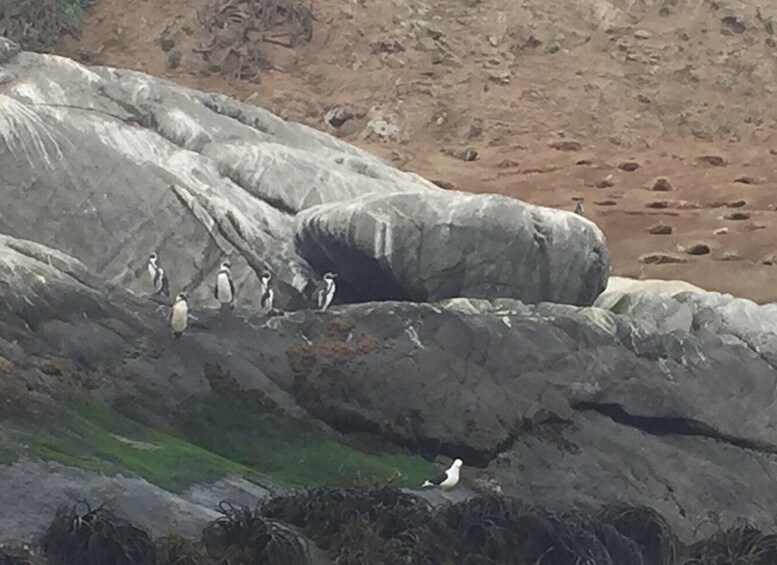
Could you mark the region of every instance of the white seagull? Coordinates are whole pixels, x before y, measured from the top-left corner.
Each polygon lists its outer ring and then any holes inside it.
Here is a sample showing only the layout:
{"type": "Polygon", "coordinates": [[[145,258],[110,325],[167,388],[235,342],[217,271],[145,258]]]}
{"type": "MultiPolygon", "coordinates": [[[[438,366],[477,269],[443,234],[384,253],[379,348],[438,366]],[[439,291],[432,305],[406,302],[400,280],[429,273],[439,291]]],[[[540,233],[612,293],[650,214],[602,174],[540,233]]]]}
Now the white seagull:
{"type": "Polygon", "coordinates": [[[314,292],[314,296],[316,300],[317,307],[323,312],[328,308],[332,301],[336,290],[335,279],[338,275],[328,271],[324,276],[322,281],[316,288],[314,292]]]}
{"type": "Polygon", "coordinates": [[[422,488],[435,487],[440,489],[443,491],[447,491],[453,488],[458,484],[460,477],[460,469],[463,464],[462,459],[456,459],[451,466],[443,473],[429,480],[427,480],[422,484],[422,488]]]}
{"type": "Polygon", "coordinates": [[[222,310],[226,308],[233,308],[234,306],[235,290],[230,271],[230,261],[224,261],[221,265],[214,290],[214,297],[220,302],[222,310]]]}

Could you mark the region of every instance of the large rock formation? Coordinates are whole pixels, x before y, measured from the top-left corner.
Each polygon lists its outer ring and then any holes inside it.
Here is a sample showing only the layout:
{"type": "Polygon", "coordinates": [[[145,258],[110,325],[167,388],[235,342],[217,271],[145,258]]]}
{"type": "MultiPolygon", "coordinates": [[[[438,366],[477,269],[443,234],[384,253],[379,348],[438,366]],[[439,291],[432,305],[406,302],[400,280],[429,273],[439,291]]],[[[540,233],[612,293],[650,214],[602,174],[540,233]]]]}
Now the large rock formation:
{"type": "MultiPolygon", "coordinates": [[[[294,248],[293,239],[296,214],[316,206],[344,202],[367,194],[410,193],[435,195],[440,200],[446,192],[414,174],[401,172],[370,155],[319,131],[283,120],[259,108],[218,95],[184,89],[142,73],[101,67],[87,67],[57,56],[21,52],[5,39],[0,39],[3,66],[0,70],[0,178],[4,208],[14,212],[0,215],[0,232],[52,246],[78,259],[100,275],[135,292],[148,290],[144,261],[155,250],[169,273],[173,292],[186,287],[200,301],[211,296],[213,279],[224,256],[231,257],[240,303],[251,308],[258,304],[259,274],[268,267],[280,287],[277,304],[289,310],[306,306],[316,274],[294,248]]],[[[482,228],[468,220],[468,229],[476,242],[497,235],[514,248],[534,237],[537,241],[521,260],[507,263],[492,282],[488,268],[474,277],[473,256],[468,259],[466,283],[452,290],[482,292],[495,288],[514,293],[515,284],[503,287],[505,279],[528,281],[525,274],[507,272],[510,268],[542,273],[540,280],[563,273],[576,278],[591,274],[573,289],[565,279],[562,290],[545,292],[549,298],[591,302],[603,281],[599,267],[588,267],[590,243],[576,244],[557,224],[571,223],[566,213],[537,209],[512,200],[513,217],[489,220],[482,228]],[[563,249],[534,252],[535,247],[557,247],[563,249]],[[556,262],[574,266],[560,272],[556,262]]],[[[480,200],[457,199],[459,217],[483,217],[480,200]]],[[[430,264],[429,269],[450,267],[452,241],[434,254],[446,260],[430,264]]],[[[590,223],[576,221],[589,236],[597,229],[590,223]]],[[[404,227],[392,222],[398,233],[413,227],[404,227]]],[[[427,226],[436,219],[428,215],[423,218],[427,226]]],[[[314,257],[316,268],[324,266],[314,257]]]]}
{"type": "Polygon", "coordinates": [[[714,294],[663,296],[668,309],[690,305],[691,327],[664,332],[642,319],[659,310],[648,304],[640,316],[617,314],[608,310],[548,304],[526,305],[514,300],[453,300],[436,305],[390,302],[335,307],[323,315],[307,311],[266,318],[241,310],[230,316],[195,307],[196,321],[180,341],[168,334],[162,312],[118,288],[106,293],[98,275],[90,275],[77,261],[37,245],[5,237],[0,248],[7,286],[2,298],[4,372],[24,376],[29,406],[46,406],[65,391],[85,387],[105,402],[130,403],[163,420],[186,410],[189,401],[227,383],[238,390],[260,392],[267,405],[346,434],[370,435],[431,457],[440,454],[465,458],[467,480],[492,479],[505,492],[548,507],[623,501],[657,507],[686,540],[709,511],[720,511],[725,521],[742,515],[761,522],[772,518],[766,509],[777,502],[769,486],[777,467],[774,334],[768,332],[771,309],[714,294]],[[66,358],[73,368],[69,381],[44,369],[40,359],[66,358]]]}
{"type": "Polygon", "coordinates": [[[319,270],[340,270],[342,291],[353,301],[392,299],[398,300],[431,301],[460,296],[485,298],[497,296],[518,298],[527,303],[546,301],[590,306],[606,285],[609,272],[609,257],[602,233],[591,221],[569,212],[553,211],[496,195],[478,195],[439,191],[433,192],[365,196],[348,202],[317,206],[298,215],[295,241],[300,254],[319,270]]]}

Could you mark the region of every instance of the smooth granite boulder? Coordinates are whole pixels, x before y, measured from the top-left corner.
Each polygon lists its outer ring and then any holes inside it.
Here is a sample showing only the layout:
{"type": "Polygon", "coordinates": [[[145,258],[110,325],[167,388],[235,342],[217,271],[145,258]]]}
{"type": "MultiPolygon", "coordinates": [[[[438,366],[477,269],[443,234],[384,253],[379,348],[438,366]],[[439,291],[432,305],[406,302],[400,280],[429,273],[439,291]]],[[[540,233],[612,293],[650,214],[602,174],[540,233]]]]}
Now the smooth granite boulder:
{"type": "Polygon", "coordinates": [[[606,286],[609,269],[609,256],[603,235],[594,223],[576,214],[531,205],[508,197],[436,191],[432,192],[396,194],[372,194],[349,201],[314,207],[298,214],[295,241],[298,252],[318,270],[337,270],[341,277],[339,283],[346,301],[389,300],[432,301],[455,297],[488,298],[501,297],[516,298],[527,304],[545,301],[589,306],[606,286]]]}

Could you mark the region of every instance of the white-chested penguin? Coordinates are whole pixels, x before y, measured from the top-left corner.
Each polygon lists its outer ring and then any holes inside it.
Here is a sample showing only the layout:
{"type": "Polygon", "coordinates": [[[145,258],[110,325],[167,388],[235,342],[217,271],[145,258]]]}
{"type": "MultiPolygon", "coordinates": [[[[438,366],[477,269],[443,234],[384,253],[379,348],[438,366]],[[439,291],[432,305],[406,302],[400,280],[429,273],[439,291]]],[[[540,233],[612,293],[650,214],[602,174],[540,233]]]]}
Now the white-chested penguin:
{"type": "Polygon", "coordinates": [[[260,301],[261,307],[265,313],[269,313],[273,309],[274,292],[270,285],[271,273],[265,270],[260,279],[261,287],[261,297],[260,301]]]}
{"type": "Polygon", "coordinates": [[[188,295],[186,292],[180,292],[176,298],[171,309],[169,319],[171,329],[175,338],[180,338],[187,327],[189,314],[187,301],[188,295]]]}
{"type": "Polygon", "coordinates": [[[317,307],[323,312],[328,308],[332,301],[336,290],[335,279],[338,275],[328,271],[324,276],[322,281],[316,288],[314,292],[317,307]]]}
{"type": "Polygon", "coordinates": [[[230,271],[230,262],[227,260],[222,263],[217,278],[216,284],[214,290],[214,297],[220,302],[222,310],[228,308],[233,308],[234,306],[235,290],[230,271]]]}
{"type": "Polygon", "coordinates": [[[152,284],[154,290],[154,294],[162,294],[169,297],[169,282],[166,274],[163,268],[159,264],[157,253],[152,253],[149,258],[147,268],[152,284]]]}

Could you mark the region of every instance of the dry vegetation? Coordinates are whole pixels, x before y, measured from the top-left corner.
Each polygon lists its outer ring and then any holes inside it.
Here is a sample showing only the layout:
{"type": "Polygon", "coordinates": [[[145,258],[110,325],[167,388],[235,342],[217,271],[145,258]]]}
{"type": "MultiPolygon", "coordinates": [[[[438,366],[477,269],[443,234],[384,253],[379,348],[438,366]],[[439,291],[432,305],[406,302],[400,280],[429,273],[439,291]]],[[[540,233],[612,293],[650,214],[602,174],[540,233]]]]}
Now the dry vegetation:
{"type": "MultiPolygon", "coordinates": [[[[101,563],[144,565],[223,565],[230,564],[305,565],[312,563],[310,539],[334,562],[344,565],[368,565],[411,563],[418,565],[474,564],[487,565],[568,565],[579,563],[598,565],[771,565],[777,561],[777,537],[744,523],[722,530],[687,547],[678,541],[661,515],[645,507],[608,506],[592,513],[578,511],[557,513],[523,505],[519,500],[484,496],[435,509],[420,498],[392,487],[362,488],[341,488],[323,487],[271,499],[254,509],[226,504],[220,505],[221,516],[203,530],[201,540],[190,540],[170,533],[154,541],[146,532],[115,516],[107,507],[92,509],[84,504],[59,509],[41,543],[49,564],[66,565],[101,563]]],[[[5,548],[0,554],[0,563],[18,565],[38,563],[29,554],[5,548]]]]}

